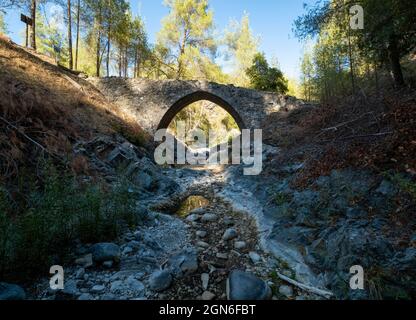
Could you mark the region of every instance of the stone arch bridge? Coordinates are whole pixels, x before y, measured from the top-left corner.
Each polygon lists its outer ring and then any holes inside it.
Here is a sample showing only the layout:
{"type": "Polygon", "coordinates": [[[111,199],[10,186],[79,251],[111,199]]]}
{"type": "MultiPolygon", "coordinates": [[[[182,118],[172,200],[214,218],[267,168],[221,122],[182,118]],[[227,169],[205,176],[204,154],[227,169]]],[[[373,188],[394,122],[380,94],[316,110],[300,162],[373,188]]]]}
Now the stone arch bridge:
{"type": "Polygon", "coordinates": [[[158,80],[140,79],[128,79],[111,77],[109,78],[90,78],[89,81],[97,87],[108,99],[133,116],[148,133],[153,135],[159,128],[167,128],[175,115],[189,104],[202,100],[208,100],[220,106],[232,115],[241,129],[262,129],[262,125],[269,114],[285,109],[291,109],[300,106],[303,102],[290,97],[268,92],[263,92],[250,89],[236,87],[232,85],[225,85],[203,81],[158,80]]]}

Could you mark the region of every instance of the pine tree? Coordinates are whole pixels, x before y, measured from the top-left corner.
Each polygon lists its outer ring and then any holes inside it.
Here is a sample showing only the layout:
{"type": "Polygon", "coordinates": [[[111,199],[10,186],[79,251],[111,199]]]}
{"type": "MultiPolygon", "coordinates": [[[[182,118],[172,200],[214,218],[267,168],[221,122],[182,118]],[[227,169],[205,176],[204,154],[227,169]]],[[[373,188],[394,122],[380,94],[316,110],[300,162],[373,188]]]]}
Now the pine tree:
{"type": "Polygon", "coordinates": [[[73,57],[72,38],[72,17],[71,4],[71,0],[67,0],[67,17],[68,23],[67,21],[68,27],[68,52],[68,63],[69,69],[73,70],[73,57]]]}
{"type": "Polygon", "coordinates": [[[170,51],[170,55],[174,57],[176,67],[176,78],[181,78],[185,77],[187,70],[187,63],[199,58],[194,55],[214,54],[216,50],[215,42],[212,35],[213,25],[213,12],[209,9],[207,0],[165,0],[165,4],[170,10],[169,15],[163,19],[162,28],[158,36],[158,42],[170,51]]]}
{"type": "Polygon", "coordinates": [[[270,67],[263,53],[257,53],[254,58],[251,67],[247,69],[246,73],[250,80],[252,87],[257,90],[270,91],[276,92],[284,94],[288,91],[287,82],[282,73],[278,68],[270,67]]]}
{"type": "Polygon", "coordinates": [[[246,70],[250,67],[254,57],[258,52],[259,38],[254,36],[250,28],[249,16],[246,12],[242,18],[240,23],[235,21],[231,22],[226,33],[224,41],[226,46],[227,46],[228,52],[234,62],[234,69],[232,74],[233,78],[233,83],[240,86],[247,87],[250,85],[250,80],[246,74],[246,70]]]}
{"type": "Polygon", "coordinates": [[[0,33],[6,34],[7,32],[7,27],[5,22],[3,13],[1,11],[0,13],[0,33]]]}
{"type": "Polygon", "coordinates": [[[37,5],[37,1],[35,0],[31,0],[31,5],[30,9],[32,21],[31,30],[31,37],[30,35],[31,43],[31,47],[35,50],[37,49],[36,40],[36,19],[37,5]]]}

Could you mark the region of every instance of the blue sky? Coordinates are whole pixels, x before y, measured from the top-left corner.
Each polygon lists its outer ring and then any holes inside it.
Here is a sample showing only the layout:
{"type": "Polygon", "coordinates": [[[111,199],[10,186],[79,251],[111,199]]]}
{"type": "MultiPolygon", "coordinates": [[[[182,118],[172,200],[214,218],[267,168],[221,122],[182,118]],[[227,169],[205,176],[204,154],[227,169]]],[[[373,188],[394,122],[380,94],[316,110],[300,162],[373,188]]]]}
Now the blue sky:
{"type": "MultiPolygon", "coordinates": [[[[219,36],[229,23],[230,19],[235,19],[240,20],[244,12],[249,12],[251,27],[255,35],[260,36],[261,42],[260,50],[266,53],[269,60],[277,59],[282,70],[287,76],[299,78],[299,66],[303,48],[303,44],[298,41],[294,36],[292,32],[293,21],[304,12],[303,3],[312,3],[315,1],[309,0],[209,0],[210,6],[214,13],[215,24],[217,28],[217,32],[219,36]]],[[[161,20],[168,12],[167,8],[163,6],[163,0],[130,0],[133,13],[139,14],[145,19],[146,27],[151,42],[155,41],[157,33],[161,27],[161,20]]],[[[15,42],[22,43],[21,34],[23,26],[20,22],[19,11],[14,9],[13,12],[8,12],[6,19],[10,35],[15,42]]]]}

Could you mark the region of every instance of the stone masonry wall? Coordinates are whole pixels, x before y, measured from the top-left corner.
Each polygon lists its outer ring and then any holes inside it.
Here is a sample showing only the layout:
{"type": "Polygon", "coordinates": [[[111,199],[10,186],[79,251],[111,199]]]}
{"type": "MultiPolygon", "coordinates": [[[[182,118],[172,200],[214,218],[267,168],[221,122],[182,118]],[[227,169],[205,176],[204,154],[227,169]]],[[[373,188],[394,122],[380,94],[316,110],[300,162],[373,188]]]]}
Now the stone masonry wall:
{"type": "MultiPolygon", "coordinates": [[[[239,125],[249,129],[261,129],[261,125],[266,116],[271,113],[277,112],[282,108],[290,108],[304,103],[291,97],[271,93],[236,87],[232,85],[224,85],[202,81],[157,80],[141,79],[127,79],[112,77],[110,78],[90,78],[89,81],[93,84],[111,101],[130,113],[148,133],[154,134],[166,113],[170,110],[169,120],[178,110],[172,110],[172,106],[180,100],[195,93],[204,93],[213,98],[217,97],[226,102],[228,105],[222,105],[217,101],[211,101],[218,104],[234,116],[241,119],[239,125]],[[232,108],[227,110],[227,106],[232,108]]],[[[187,106],[180,103],[180,107],[187,106]]]]}

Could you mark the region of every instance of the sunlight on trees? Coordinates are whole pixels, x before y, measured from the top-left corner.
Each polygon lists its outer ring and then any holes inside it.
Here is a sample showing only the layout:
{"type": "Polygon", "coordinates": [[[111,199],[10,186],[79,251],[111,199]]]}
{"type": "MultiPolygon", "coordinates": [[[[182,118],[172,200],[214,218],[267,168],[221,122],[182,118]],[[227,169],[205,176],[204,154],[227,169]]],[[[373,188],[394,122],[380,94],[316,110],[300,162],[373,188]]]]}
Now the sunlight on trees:
{"type": "Polygon", "coordinates": [[[233,72],[231,76],[232,81],[235,85],[243,87],[250,87],[250,80],[245,71],[250,67],[254,57],[258,51],[258,47],[260,42],[259,38],[254,36],[252,31],[250,28],[249,15],[245,13],[240,22],[235,21],[231,21],[224,38],[225,46],[226,44],[229,57],[233,62],[233,72]]]}
{"type": "Polygon", "coordinates": [[[401,1],[397,0],[382,1],[374,0],[364,0],[359,3],[365,11],[365,21],[364,30],[351,30],[350,25],[350,8],[353,2],[345,0],[332,0],[323,4],[319,3],[309,8],[306,14],[298,18],[295,22],[296,35],[301,39],[305,39],[316,36],[317,40],[315,46],[305,52],[301,66],[304,99],[316,101],[326,101],[334,97],[340,97],[361,92],[372,88],[379,92],[380,75],[386,74],[386,70],[391,74],[391,84],[397,87],[401,87],[406,83],[402,65],[407,56],[416,46],[416,28],[414,22],[416,10],[413,2],[408,0],[401,1]]]}
{"type": "Polygon", "coordinates": [[[209,9],[207,0],[165,0],[165,5],[170,9],[170,14],[162,20],[162,28],[158,35],[158,43],[168,49],[168,63],[174,66],[174,77],[178,79],[191,78],[193,73],[204,73],[203,67],[198,69],[199,62],[207,62],[204,56],[211,55],[215,55],[216,49],[216,44],[212,36],[213,26],[213,12],[209,9]],[[194,68],[189,68],[190,64],[194,68]]]}
{"type": "MultiPolygon", "coordinates": [[[[210,130],[216,134],[215,140],[209,142],[209,147],[210,147],[227,142],[232,138],[240,134],[240,130],[234,118],[225,110],[216,104],[209,101],[203,100],[191,104],[179,112],[172,121],[168,129],[173,135],[177,135],[178,122],[183,122],[185,125],[185,130],[186,136],[190,137],[192,132],[197,129],[203,131],[208,138],[210,130]]],[[[183,141],[187,144],[191,144],[195,142],[192,138],[190,141],[183,141]]]]}
{"type": "MultiPolygon", "coordinates": [[[[8,1],[5,10],[18,8],[30,15],[30,9],[36,8],[36,29],[31,28],[31,33],[35,34],[39,52],[52,58],[61,65],[79,70],[91,76],[143,77],[153,79],[164,79],[203,80],[226,84],[233,84],[237,86],[260,88],[252,83],[247,71],[251,66],[260,44],[260,39],[253,34],[248,13],[244,13],[240,21],[232,21],[220,37],[214,36],[217,32],[214,22],[214,13],[207,0],[165,0],[164,4],[169,10],[169,14],[164,18],[155,44],[149,43],[143,20],[138,14],[132,14],[129,0],[56,0],[50,1],[34,0],[8,1]],[[228,74],[223,71],[223,67],[218,61],[231,61],[233,71],[228,74]]],[[[281,73],[277,68],[270,68],[264,78],[279,78],[281,73]]],[[[4,20],[1,16],[0,27],[5,32],[4,20]]],[[[278,90],[272,84],[263,90],[278,90]]],[[[282,82],[278,87],[279,92],[284,92],[282,82]]]]}
{"type": "Polygon", "coordinates": [[[246,74],[250,80],[250,83],[253,88],[257,90],[270,91],[279,93],[284,94],[288,91],[287,82],[283,74],[279,69],[274,67],[270,67],[263,53],[257,53],[252,62],[252,66],[246,70],[246,74]]]}
{"type": "Polygon", "coordinates": [[[7,28],[6,24],[4,20],[4,16],[3,13],[0,12],[0,35],[1,33],[6,34],[8,32],[7,29],[7,28]]]}

